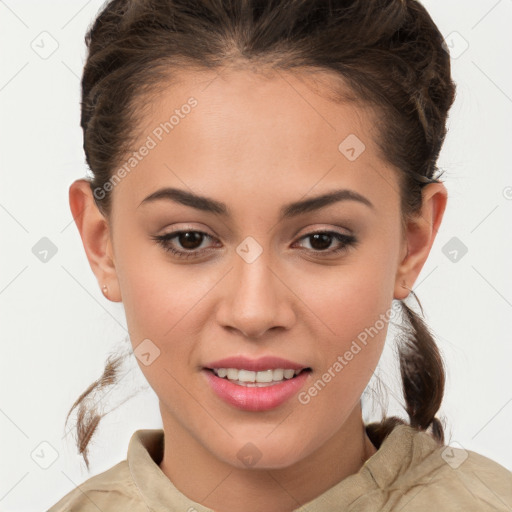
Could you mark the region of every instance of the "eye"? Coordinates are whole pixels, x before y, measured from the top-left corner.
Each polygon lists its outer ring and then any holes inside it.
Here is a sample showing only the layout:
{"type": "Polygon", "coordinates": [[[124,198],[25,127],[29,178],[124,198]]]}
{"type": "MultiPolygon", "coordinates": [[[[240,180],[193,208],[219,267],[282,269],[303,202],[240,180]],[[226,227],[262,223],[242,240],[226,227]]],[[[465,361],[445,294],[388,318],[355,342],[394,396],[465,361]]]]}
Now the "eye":
{"type": "MultiPolygon", "coordinates": [[[[199,257],[214,249],[210,247],[200,247],[206,239],[217,240],[212,236],[202,231],[188,230],[181,230],[166,234],[151,237],[166,250],[178,258],[192,258],[199,257]],[[176,247],[177,243],[182,249],[176,247]]],[[[357,239],[352,235],[343,234],[336,231],[317,231],[303,236],[298,241],[310,239],[310,244],[311,248],[304,248],[302,249],[320,256],[335,254],[348,250],[348,248],[357,244],[357,239]],[[332,247],[333,242],[338,244],[332,247]]]]}
{"type": "Polygon", "coordinates": [[[204,232],[191,230],[181,230],[162,235],[151,237],[155,240],[167,251],[179,258],[186,258],[197,257],[210,250],[211,249],[199,249],[204,239],[213,239],[213,237],[204,232]],[[172,240],[176,239],[179,244],[184,250],[176,249],[172,241],[172,240]]]}
{"type": "Polygon", "coordinates": [[[303,236],[298,240],[308,240],[311,247],[311,249],[308,248],[304,249],[317,254],[324,255],[336,254],[348,250],[350,246],[355,246],[357,243],[357,239],[352,235],[348,235],[334,231],[317,231],[303,236]],[[336,244],[333,249],[331,245],[333,241],[338,243],[336,244]]]}

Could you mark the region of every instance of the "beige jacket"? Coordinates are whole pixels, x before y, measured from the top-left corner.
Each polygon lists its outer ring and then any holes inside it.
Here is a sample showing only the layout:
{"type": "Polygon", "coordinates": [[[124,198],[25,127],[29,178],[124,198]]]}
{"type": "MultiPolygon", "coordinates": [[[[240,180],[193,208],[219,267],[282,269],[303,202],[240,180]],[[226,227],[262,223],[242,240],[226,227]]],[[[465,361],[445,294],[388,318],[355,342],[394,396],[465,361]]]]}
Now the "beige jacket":
{"type": "MultiPolygon", "coordinates": [[[[431,436],[405,425],[399,425],[391,432],[374,455],[369,458],[358,472],[346,478],[316,498],[295,510],[302,512],[323,512],[338,511],[364,512],[380,511],[427,512],[512,511],[512,472],[495,462],[475,452],[449,447],[439,447],[431,436]]],[[[91,478],[60,500],[48,512],[154,512],[212,512],[212,510],[192,501],[179,491],[160,469],[156,461],[161,461],[163,450],[163,430],[139,430],[133,434],[129,444],[127,458],[110,469],[91,478]]]]}

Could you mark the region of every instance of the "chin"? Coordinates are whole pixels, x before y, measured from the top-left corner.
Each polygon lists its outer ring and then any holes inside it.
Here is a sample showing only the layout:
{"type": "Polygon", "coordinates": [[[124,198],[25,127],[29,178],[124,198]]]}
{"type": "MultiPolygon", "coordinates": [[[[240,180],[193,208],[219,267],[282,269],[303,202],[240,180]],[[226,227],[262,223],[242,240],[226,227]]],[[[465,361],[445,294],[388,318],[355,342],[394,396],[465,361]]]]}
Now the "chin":
{"type": "Polygon", "coordinates": [[[233,439],[227,446],[225,444],[222,448],[227,449],[230,453],[223,452],[219,454],[217,445],[217,457],[230,465],[240,469],[263,469],[267,470],[274,469],[281,469],[289,467],[295,464],[307,455],[304,452],[304,439],[300,436],[298,431],[296,437],[288,435],[284,431],[284,435],[278,436],[273,433],[269,437],[267,432],[260,437],[247,435],[233,439]],[[269,439],[274,436],[275,435],[274,439],[269,439]]]}

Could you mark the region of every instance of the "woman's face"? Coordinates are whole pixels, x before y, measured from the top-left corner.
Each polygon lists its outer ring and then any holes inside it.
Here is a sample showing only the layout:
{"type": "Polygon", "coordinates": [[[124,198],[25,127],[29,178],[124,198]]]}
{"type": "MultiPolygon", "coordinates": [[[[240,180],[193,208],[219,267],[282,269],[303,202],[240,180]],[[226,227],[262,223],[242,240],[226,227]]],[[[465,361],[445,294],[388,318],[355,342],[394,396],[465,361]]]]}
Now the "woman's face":
{"type": "Polygon", "coordinates": [[[314,452],[336,434],[351,419],[360,418],[360,398],[378,362],[384,344],[392,300],[400,288],[398,268],[408,248],[401,232],[400,202],[397,173],[378,156],[372,113],[355,104],[338,104],[315,92],[313,79],[284,72],[268,77],[241,70],[217,72],[180,72],[180,79],[158,97],[141,122],[136,160],[127,160],[124,176],[112,190],[112,252],[120,300],[124,304],[130,336],[143,373],[158,396],[165,430],[223,461],[240,467],[247,463],[246,455],[258,458],[258,467],[286,467],[314,452]],[[246,382],[284,379],[284,369],[307,369],[289,381],[258,386],[231,383],[218,368],[232,368],[226,377],[246,382]],[[168,187],[180,191],[152,199],[148,197],[168,187]],[[338,200],[314,200],[341,190],[338,200]],[[173,255],[164,245],[188,255],[173,255]],[[172,237],[179,230],[189,234],[172,237]],[[156,237],[169,238],[160,244],[156,237]]]}

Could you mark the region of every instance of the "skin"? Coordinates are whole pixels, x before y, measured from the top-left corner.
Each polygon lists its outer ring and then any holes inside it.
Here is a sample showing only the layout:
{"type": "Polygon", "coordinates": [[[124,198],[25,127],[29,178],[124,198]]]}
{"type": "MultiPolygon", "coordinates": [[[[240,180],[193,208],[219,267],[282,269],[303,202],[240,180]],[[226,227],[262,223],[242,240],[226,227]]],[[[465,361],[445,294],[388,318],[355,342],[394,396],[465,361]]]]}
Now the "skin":
{"type": "MultiPolygon", "coordinates": [[[[333,103],[323,76],[285,72],[265,76],[247,68],[217,72],[181,70],[179,80],[156,98],[140,123],[141,142],[192,95],[199,103],[113,190],[111,218],[104,217],[95,206],[88,181],[76,180],[69,189],[70,204],[89,262],[100,286],[107,285],[109,300],[123,303],[133,347],[149,338],[161,352],[149,366],[138,363],[159,399],[165,437],[165,452],[159,467],[182,493],[203,505],[222,512],[238,511],[242,498],[246,512],[261,510],[280,512],[296,509],[356,471],[377,451],[365,434],[360,405],[361,395],[377,365],[384,346],[388,324],[305,406],[295,397],[270,412],[244,412],[220,400],[207,384],[200,368],[213,360],[233,355],[255,358],[273,354],[312,367],[305,390],[324,374],[362,332],[389,310],[393,299],[405,299],[423,267],[444,214],[448,194],[442,183],[424,186],[421,214],[407,220],[403,231],[397,171],[383,159],[375,142],[375,112],[356,103],[333,103]],[[279,209],[285,204],[339,188],[349,188],[370,199],[374,209],[355,201],[342,201],[290,220],[278,221],[279,209]],[[225,202],[233,214],[229,219],[166,200],[139,205],[144,198],[165,185],[180,188],[225,202]],[[185,228],[205,232],[214,238],[199,240],[195,248],[213,248],[198,258],[177,259],[150,237],[185,228]],[[353,234],[359,243],[338,254],[323,257],[319,244],[304,236],[316,230],[353,234]],[[349,161],[337,148],[349,134],[355,134],[367,147],[355,161],[349,161]],[[249,264],[235,250],[248,235],[256,239],[264,252],[249,264]],[[249,441],[257,447],[261,458],[252,468],[245,465],[236,455],[249,441]]],[[[186,250],[175,237],[172,243],[176,249],[186,250]]],[[[340,246],[334,237],[328,249],[340,246]]]]}

